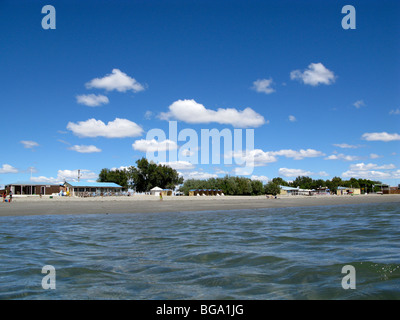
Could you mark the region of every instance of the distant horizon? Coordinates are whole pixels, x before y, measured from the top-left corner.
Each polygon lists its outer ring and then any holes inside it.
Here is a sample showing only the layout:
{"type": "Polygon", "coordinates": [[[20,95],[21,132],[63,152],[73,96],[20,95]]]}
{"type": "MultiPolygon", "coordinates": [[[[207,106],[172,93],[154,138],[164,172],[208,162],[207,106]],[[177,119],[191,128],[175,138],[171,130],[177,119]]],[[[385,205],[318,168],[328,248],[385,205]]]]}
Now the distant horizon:
{"type": "Polygon", "coordinates": [[[238,176],[266,182],[278,177],[290,182],[300,175],[330,181],[333,177],[367,179],[394,186],[400,185],[400,41],[399,2],[394,0],[354,2],[354,17],[342,11],[346,1],[269,1],[222,0],[218,1],[160,0],[138,1],[50,1],[49,6],[25,0],[7,1],[0,5],[1,50],[2,96],[0,124],[4,132],[0,170],[0,187],[16,181],[27,181],[48,183],[76,179],[80,169],[82,181],[96,181],[102,168],[115,169],[134,166],[137,159],[165,152],[166,158],[157,162],[173,167],[186,180],[238,176]],[[221,141],[216,153],[212,146],[201,144],[202,132],[212,130],[232,134],[221,141]],[[245,137],[246,130],[254,132],[254,146],[246,139],[238,145],[235,134],[239,128],[245,137]],[[166,133],[153,139],[150,134],[156,130],[166,133]],[[171,123],[176,123],[176,134],[170,131],[171,123]],[[252,163],[250,168],[239,163],[252,163]]]}

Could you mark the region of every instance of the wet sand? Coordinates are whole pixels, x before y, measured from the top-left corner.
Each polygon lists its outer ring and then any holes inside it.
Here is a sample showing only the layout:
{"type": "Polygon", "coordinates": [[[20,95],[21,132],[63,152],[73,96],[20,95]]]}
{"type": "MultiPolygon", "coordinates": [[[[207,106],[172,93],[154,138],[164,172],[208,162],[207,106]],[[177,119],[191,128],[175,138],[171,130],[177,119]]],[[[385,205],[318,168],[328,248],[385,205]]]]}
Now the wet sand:
{"type": "Polygon", "coordinates": [[[14,198],[12,203],[0,203],[0,216],[15,216],[61,214],[90,214],[137,213],[175,212],[194,211],[207,211],[226,210],[249,209],[316,206],[356,204],[397,202],[400,206],[400,195],[358,195],[354,196],[278,196],[278,199],[270,198],[263,196],[235,196],[213,197],[165,197],[162,201],[156,196],[107,197],[101,198],[82,198],[54,197],[51,199],[48,197],[39,198],[39,197],[14,198]]]}

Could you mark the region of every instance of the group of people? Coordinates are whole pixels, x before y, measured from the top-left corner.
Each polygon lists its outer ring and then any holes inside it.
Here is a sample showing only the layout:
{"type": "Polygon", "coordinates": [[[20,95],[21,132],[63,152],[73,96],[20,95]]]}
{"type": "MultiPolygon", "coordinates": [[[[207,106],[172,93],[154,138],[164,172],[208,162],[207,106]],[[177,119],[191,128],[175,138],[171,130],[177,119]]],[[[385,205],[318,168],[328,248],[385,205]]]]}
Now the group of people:
{"type": "MultiPolygon", "coordinates": [[[[8,192],[4,191],[3,196],[3,202],[6,202],[7,193],[8,192]]],[[[10,189],[9,196],[9,202],[12,202],[12,194],[13,194],[11,190],[10,189]]]]}

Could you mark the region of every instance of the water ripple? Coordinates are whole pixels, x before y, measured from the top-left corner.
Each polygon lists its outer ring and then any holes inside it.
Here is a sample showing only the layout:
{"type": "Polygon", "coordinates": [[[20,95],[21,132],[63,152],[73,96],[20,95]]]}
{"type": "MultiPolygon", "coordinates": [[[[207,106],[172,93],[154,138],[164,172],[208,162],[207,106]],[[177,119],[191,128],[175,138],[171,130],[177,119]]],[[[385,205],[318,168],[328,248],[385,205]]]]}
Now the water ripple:
{"type": "Polygon", "coordinates": [[[400,299],[400,237],[399,204],[394,204],[333,206],[302,208],[291,208],[202,212],[156,213],[152,214],[78,215],[0,217],[0,299],[400,299]],[[357,290],[344,290],[341,286],[342,275],[341,270],[344,265],[352,265],[356,268],[357,290]],[[54,265],[56,272],[56,290],[44,290],[41,286],[43,265],[54,265]]]}

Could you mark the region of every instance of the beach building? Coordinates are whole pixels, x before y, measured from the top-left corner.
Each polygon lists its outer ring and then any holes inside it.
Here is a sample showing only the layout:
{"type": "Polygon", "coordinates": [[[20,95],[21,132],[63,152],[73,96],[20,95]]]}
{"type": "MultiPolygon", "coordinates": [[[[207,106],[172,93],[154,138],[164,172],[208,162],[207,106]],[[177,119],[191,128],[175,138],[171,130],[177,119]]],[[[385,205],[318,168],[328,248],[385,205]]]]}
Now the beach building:
{"type": "Polygon", "coordinates": [[[189,190],[189,196],[224,196],[224,194],[221,189],[193,189],[189,190]]]}
{"type": "Polygon", "coordinates": [[[8,195],[12,190],[13,195],[50,195],[55,194],[60,192],[61,188],[60,184],[54,184],[40,182],[24,181],[20,181],[18,182],[12,183],[5,185],[5,189],[8,195]]]}
{"type": "Polygon", "coordinates": [[[78,196],[83,197],[87,196],[104,195],[114,194],[122,191],[122,186],[115,183],[109,182],[65,182],[63,191],[72,196],[78,196]]]}
{"type": "Polygon", "coordinates": [[[156,186],[157,187],[155,187],[150,190],[150,194],[155,196],[159,196],[160,194],[161,192],[162,194],[163,189],[156,186]]]}
{"type": "Polygon", "coordinates": [[[162,189],[161,193],[163,197],[164,196],[171,196],[173,195],[173,191],[170,189],[162,189]]]}
{"type": "Polygon", "coordinates": [[[297,186],[297,188],[285,186],[280,185],[280,195],[299,195],[299,190],[300,190],[297,186]]]}
{"type": "Polygon", "coordinates": [[[336,194],[339,195],[360,195],[361,193],[361,189],[359,188],[351,188],[338,186],[337,189],[336,194]]]}

